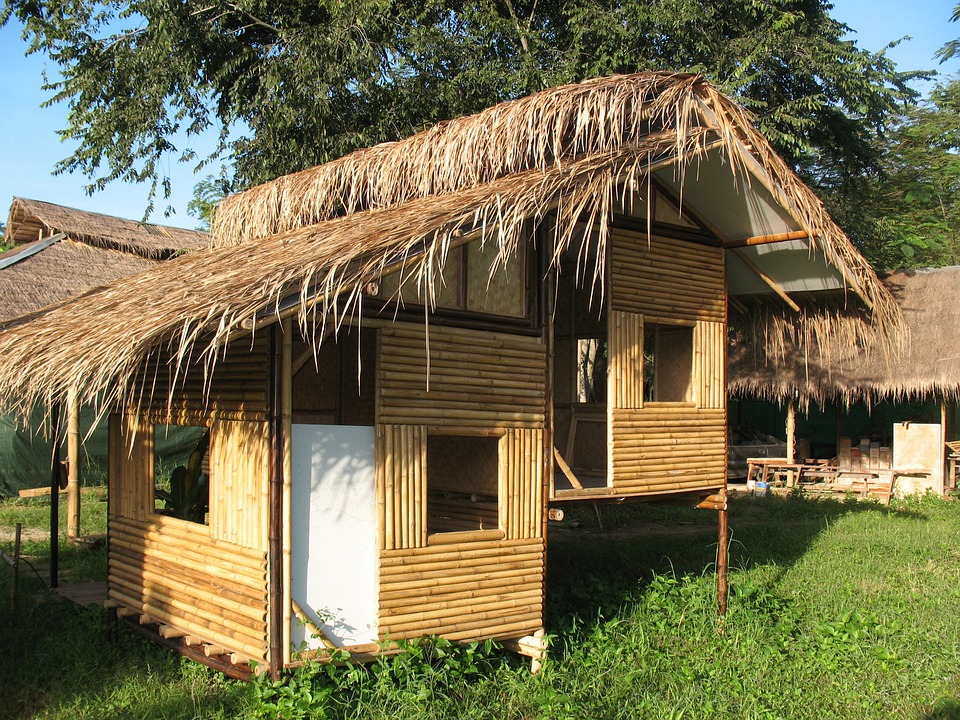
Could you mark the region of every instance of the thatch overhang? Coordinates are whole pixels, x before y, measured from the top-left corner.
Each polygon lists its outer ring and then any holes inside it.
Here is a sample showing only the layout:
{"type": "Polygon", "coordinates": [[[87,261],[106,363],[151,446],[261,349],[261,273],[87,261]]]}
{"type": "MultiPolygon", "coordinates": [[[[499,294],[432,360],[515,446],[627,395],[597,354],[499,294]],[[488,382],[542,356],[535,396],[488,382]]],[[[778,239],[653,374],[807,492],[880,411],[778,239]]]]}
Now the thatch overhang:
{"type": "Polygon", "coordinates": [[[14,197],[7,220],[5,239],[7,243],[20,244],[32,242],[59,233],[76,242],[103,249],[112,250],[149,259],[162,260],[181,252],[198,249],[209,244],[208,235],[203,232],[141,222],[77,209],[42,201],[14,197]]]}
{"type": "Polygon", "coordinates": [[[430,305],[434,284],[451,248],[473,239],[497,243],[500,262],[509,263],[531,222],[550,226],[548,254],[555,262],[572,243],[588,241],[582,228],[592,228],[601,261],[584,271],[601,277],[608,224],[616,209],[634,198],[649,177],[705,219],[735,251],[774,241],[801,244],[810,261],[831,269],[823,281],[862,299],[861,322],[886,339],[897,337],[901,321],[898,307],[813,194],[793,174],[750,123],[745,112],[698,76],[647,73],[602,79],[550,90],[433,128],[404,141],[364,150],[318,168],[283,178],[224,201],[216,219],[217,246],[176,258],[159,268],[9,328],[0,337],[0,353],[17,372],[0,369],[0,397],[19,404],[55,401],[74,385],[86,400],[122,401],[130,380],[158,346],[167,346],[177,364],[201,358],[211,368],[226,343],[283,314],[296,314],[302,325],[336,323],[359,311],[367,284],[402,266],[430,305]],[[699,175],[724,178],[724,186],[703,186],[699,175]],[[711,202],[737,211],[711,211],[711,202]]]}
{"type": "Polygon", "coordinates": [[[889,353],[875,337],[863,336],[856,315],[836,299],[833,315],[818,316],[815,321],[834,324],[833,330],[816,339],[786,330],[771,338],[757,336],[754,329],[783,323],[785,317],[780,308],[753,306],[746,316],[741,315],[738,325],[742,332],[738,341],[730,345],[728,367],[728,390],[735,395],[778,402],[793,399],[805,407],[812,401],[822,404],[830,400],[846,404],[859,401],[922,399],[942,399],[957,400],[960,396],[960,348],[956,341],[960,320],[960,267],[898,271],[881,280],[902,311],[909,339],[901,353],[889,353]]]}

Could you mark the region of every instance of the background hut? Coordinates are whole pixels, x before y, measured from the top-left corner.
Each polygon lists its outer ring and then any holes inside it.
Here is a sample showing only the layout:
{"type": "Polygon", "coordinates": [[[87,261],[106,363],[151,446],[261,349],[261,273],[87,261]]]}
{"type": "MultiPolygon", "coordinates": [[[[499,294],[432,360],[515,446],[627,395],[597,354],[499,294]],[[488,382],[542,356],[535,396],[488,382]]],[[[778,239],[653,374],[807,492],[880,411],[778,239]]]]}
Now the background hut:
{"type": "MultiPolygon", "coordinates": [[[[926,441],[930,476],[916,487],[940,492],[955,485],[952,475],[942,476],[949,450],[944,443],[960,438],[956,400],[960,394],[960,353],[953,344],[960,318],[960,267],[897,271],[881,278],[900,308],[908,330],[905,343],[895,352],[858,332],[842,305],[831,320],[839,331],[822,337],[782,330],[760,341],[753,323],[759,316],[764,324],[784,328],[791,320],[780,310],[752,304],[750,313],[735,313],[732,322],[741,332],[730,348],[728,388],[738,405],[731,410],[734,420],[759,429],[776,428],[780,436],[793,406],[804,411],[795,419],[796,435],[812,443],[811,457],[828,457],[846,453],[843,463],[850,460],[849,438],[864,440],[867,451],[895,447],[894,431],[903,434],[904,444],[910,431],[934,434],[926,441]],[[936,430],[923,430],[922,425],[937,425],[936,430]]],[[[860,443],[852,443],[855,457],[860,443]]]]}
{"type": "Polygon", "coordinates": [[[114,604],[184,652],[228,670],[251,659],[277,671],[298,661],[290,648],[301,639],[321,658],[338,646],[360,655],[389,649],[389,641],[434,633],[456,640],[498,638],[535,657],[542,651],[547,502],[607,498],[684,498],[691,503],[724,488],[726,295],[758,292],[789,305],[793,291],[848,294],[854,321],[881,340],[899,333],[899,310],[864,260],[735,104],[697,76],[643,73],[555,88],[282,178],[224,201],[216,216],[214,245],[8,329],[0,338],[0,395],[14,405],[56,401],[73,387],[112,415],[110,476],[110,595],[114,604]],[[195,450],[181,466],[166,468],[155,449],[172,425],[195,433],[195,450]],[[793,275],[777,282],[771,272],[785,263],[793,275]]]}
{"type": "MultiPolygon", "coordinates": [[[[10,207],[6,228],[5,243],[14,247],[0,254],[0,323],[11,321],[146,270],[179,253],[204,247],[208,244],[207,233],[138,222],[15,196],[10,207]]],[[[9,493],[48,482],[51,451],[49,443],[35,434],[45,421],[43,409],[36,409],[26,427],[9,417],[0,418],[0,456],[7,459],[0,467],[0,492],[9,493]]],[[[80,435],[79,430],[79,408],[71,395],[67,403],[66,414],[73,430],[68,439],[69,496],[68,533],[73,537],[79,534],[80,435]]],[[[86,439],[87,452],[105,458],[107,450],[105,432],[86,439]]]]}

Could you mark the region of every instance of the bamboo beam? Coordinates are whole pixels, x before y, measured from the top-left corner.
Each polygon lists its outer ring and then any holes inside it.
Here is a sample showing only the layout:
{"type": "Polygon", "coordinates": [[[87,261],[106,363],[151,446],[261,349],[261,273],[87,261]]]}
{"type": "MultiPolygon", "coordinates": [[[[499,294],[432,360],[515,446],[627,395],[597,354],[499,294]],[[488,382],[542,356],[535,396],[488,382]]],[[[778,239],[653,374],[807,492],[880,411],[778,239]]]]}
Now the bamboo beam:
{"type": "Polygon", "coordinates": [[[731,251],[750,269],[756,274],[782,299],[796,312],[800,312],[800,307],[789,296],[778,283],[767,275],[754,261],[737,249],[731,251]]]}
{"type": "Polygon", "coordinates": [[[743,239],[727,241],[723,243],[723,248],[728,249],[766,244],[780,242],[805,239],[809,239],[809,233],[805,230],[798,230],[748,237],[743,239]]]}

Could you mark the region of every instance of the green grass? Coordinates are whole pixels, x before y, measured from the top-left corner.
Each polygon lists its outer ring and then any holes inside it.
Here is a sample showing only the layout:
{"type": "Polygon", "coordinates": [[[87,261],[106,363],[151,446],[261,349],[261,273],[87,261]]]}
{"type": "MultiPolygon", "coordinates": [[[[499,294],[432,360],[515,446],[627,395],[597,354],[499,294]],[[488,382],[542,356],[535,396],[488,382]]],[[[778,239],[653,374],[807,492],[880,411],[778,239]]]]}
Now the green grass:
{"type": "MultiPolygon", "coordinates": [[[[553,647],[541,673],[531,676],[528,663],[510,654],[478,647],[456,648],[440,643],[413,646],[406,655],[362,668],[304,668],[281,685],[236,683],[111,626],[96,612],[24,600],[14,615],[4,603],[0,614],[0,667],[6,691],[0,714],[18,718],[209,718],[258,717],[455,718],[909,718],[919,720],[960,718],[960,503],[930,499],[900,503],[889,509],[873,504],[785,498],[734,498],[731,508],[731,561],[729,614],[721,623],[715,613],[716,516],[713,512],[645,505],[606,506],[601,509],[602,532],[592,506],[569,509],[565,522],[551,525],[548,565],[548,622],[553,647]]],[[[11,511],[44,518],[42,500],[16,510],[0,505],[0,525],[8,524],[11,511]]],[[[0,599],[8,598],[9,570],[0,565],[0,599]]]]}

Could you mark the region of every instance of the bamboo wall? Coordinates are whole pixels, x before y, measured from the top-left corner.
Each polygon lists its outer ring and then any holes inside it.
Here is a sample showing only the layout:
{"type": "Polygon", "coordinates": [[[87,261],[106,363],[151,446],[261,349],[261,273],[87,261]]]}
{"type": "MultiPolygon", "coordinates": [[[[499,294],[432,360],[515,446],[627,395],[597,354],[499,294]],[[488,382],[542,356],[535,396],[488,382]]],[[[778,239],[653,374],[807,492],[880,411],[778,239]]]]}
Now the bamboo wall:
{"type": "Polygon", "coordinates": [[[481,638],[518,638],[541,629],[545,554],[543,534],[543,433],[545,390],[545,351],[539,339],[464,329],[430,326],[429,339],[423,326],[396,323],[381,330],[378,370],[377,482],[380,537],[379,592],[379,630],[382,637],[397,639],[436,633],[457,641],[481,638]],[[431,438],[440,435],[496,437],[498,501],[494,515],[484,515],[481,531],[428,533],[428,448],[431,438]]]}
{"type": "Polygon", "coordinates": [[[724,253],[723,249],[655,236],[650,241],[642,234],[619,229],[613,231],[609,328],[610,354],[610,475],[616,492],[651,494],[717,488],[725,483],[726,454],[724,253]],[[643,403],[643,332],[645,323],[683,324],[693,328],[692,401],[643,403]]]}
{"type": "Polygon", "coordinates": [[[269,469],[269,433],[266,418],[266,343],[259,340],[252,350],[242,342],[220,359],[210,389],[210,403],[204,401],[202,368],[193,368],[173,390],[174,413],[166,411],[169,372],[152,370],[140,379],[153,385],[155,404],[110,418],[109,595],[114,601],[172,629],[173,634],[185,634],[262,663],[267,657],[267,485],[269,469]],[[195,523],[154,513],[154,424],[198,424],[210,428],[209,464],[210,480],[208,524],[195,523]]]}
{"type": "Polygon", "coordinates": [[[545,377],[545,351],[539,339],[456,328],[430,326],[429,341],[422,325],[396,324],[381,330],[379,363],[378,422],[383,424],[416,425],[447,429],[466,428],[542,427],[544,420],[545,377]],[[429,346],[429,383],[426,351],[429,346]]]}
{"type": "Polygon", "coordinates": [[[169,351],[158,348],[146,361],[138,376],[134,399],[154,397],[153,406],[156,410],[171,408],[174,421],[180,415],[190,416],[199,413],[206,417],[260,420],[267,420],[267,375],[269,340],[265,331],[253,339],[244,337],[232,343],[226,353],[218,357],[213,375],[208,377],[201,362],[192,362],[185,372],[177,372],[175,365],[171,365],[169,351]]]}
{"type": "Polygon", "coordinates": [[[542,611],[545,558],[545,544],[542,537],[528,539],[490,541],[382,551],[380,561],[379,625],[381,636],[397,639],[437,634],[452,640],[468,640],[476,638],[519,638],[543,627],[542,611]]]}

